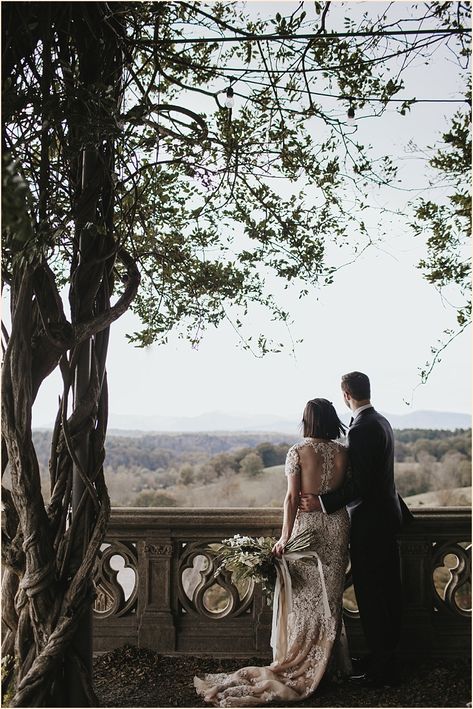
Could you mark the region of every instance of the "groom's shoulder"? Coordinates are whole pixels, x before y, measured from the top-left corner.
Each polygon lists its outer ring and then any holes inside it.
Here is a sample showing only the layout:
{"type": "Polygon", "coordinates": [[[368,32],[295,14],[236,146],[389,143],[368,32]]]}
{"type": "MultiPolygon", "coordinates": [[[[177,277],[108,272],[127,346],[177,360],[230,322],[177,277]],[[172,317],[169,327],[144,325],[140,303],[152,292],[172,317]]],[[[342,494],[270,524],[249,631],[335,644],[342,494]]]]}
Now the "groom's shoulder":
{"type": "Polygon", "coordinates": [[[376,411],[375,412],[377,420],[385,426],[392,428],[391,424],[387,418],[382,414],[376,411]]]}
{"type": "Polygon", "coordinates": [[[384,422],[389,423],[388,419],[382,414],[373,407],[371,407],[362,412],[358,420],[367,422],[367,423],[375,421],[384,422]]]}
{"type": "Polygon", "coordinates": [[[373,414],[369,419],[373,428],[375,428],[379,431],[379,435],[385,438],[393,438],[393,430],[391,425],[388,419],[383,415],[377,411],[373,409],[373,414]]]}
{"type": "Polygon", "coordinates": [[[392,430],[391,425],[386,417],[381,414],[374,408],[370,408],[361,413],[350,431],[354,433],[377,429],[392,430]]]}

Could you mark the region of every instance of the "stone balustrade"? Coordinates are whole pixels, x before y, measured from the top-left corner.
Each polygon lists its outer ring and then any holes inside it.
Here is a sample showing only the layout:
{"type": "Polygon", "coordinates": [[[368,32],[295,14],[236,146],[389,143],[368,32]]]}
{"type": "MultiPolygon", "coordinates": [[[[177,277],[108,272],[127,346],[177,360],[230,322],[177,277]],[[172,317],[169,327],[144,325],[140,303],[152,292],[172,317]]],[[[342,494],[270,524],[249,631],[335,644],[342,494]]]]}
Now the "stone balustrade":
{"type": "MultiPolygon", "coordinates": [[[[254,536],[279,535],[282,519],[282,510],[269,508],[229,508],[209,509],[187,508],[114,508],[112,513],[107,535],[95,572],[96,597],[94,615],[94,651],[107,651],[128,643],[166,654],[186,654],[237,657],[270,657],[271,608],[267,606],[259,586],[248,583],[234,586],[228,574],[215,578],[215,544],[237,533],[254,536]]],[[[400,536],[401,546],[404,603],[404,620],[401,652],[407,655],[416,654],[462,656],[471,651],[471,511],[467,508],[437,508],[415,510],[415,522],[400,536]]],[[[348,569],[346,583],[345,620],[352,653],[363,652],[363,637],[348,569]]]]}

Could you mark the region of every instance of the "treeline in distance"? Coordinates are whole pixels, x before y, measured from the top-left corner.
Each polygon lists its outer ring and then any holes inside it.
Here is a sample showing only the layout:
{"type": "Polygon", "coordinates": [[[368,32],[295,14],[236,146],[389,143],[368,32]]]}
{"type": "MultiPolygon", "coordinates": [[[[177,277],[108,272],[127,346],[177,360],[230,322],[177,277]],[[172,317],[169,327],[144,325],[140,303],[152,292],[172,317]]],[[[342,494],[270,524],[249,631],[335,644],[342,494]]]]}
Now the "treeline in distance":
{"type": "MultiPolygon", "coordinates": [[[[285,482],[282,470],[288,448],[296,439],[281,440],[281,434],[255,433],[144,433],[134,436],[109,435],[107,439],[105,466],[106,477],[113,505],[148,506],[204,505],[210,494],[226,497],[225,504],[257,506],[263,504],[281,505],[285,482]]],[[[471,486],[471,429],[465,430],[404,429],[395,431],[396,484],[402,496],[410,496],[436,490],[449,490],[471,486]]],[[[43,479],[43,495],[49,497],[48,462],[51,432],[37,429],[33,434],[43,479]]]]}

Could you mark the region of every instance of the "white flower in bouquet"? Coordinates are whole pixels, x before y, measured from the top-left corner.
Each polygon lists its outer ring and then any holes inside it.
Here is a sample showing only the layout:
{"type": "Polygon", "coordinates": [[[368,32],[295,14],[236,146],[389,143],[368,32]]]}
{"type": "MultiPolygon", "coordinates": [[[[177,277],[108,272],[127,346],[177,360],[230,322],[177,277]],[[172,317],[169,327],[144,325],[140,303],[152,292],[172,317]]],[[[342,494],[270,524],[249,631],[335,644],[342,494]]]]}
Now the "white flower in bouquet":
{"type": "MultiPolygon", "coordinates": [[[[276,564],[279,560],[272,554],[272,549],[276,541],[275,537],[263,537],[255,538],[236,534],[231,538],[222,540],[218,550],[217,559],[218,565],[214,577],[218,576],[224,570],[230,571],[232,580],[235,584],[244,579],[249,579],[256,583],[260,583],[269,604],[271,602],[276,580],[276,564]]],[[[305,550],[309,548],[311,539],[309,531],[305,531],[289,540],[285,547],[287,553],[305,550]]]]}

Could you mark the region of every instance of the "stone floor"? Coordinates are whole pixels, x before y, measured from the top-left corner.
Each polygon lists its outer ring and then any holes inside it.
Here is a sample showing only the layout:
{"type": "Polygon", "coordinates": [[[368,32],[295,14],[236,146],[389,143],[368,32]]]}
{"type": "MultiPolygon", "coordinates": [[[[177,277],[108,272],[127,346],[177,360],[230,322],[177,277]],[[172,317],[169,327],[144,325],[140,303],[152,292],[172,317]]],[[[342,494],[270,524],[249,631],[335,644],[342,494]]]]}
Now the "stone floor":
{"type": "MultiPolygon", "coordinates": [[[[202,658],[187,656],[170,657],[158,655],[151,651],[126,646],[110,653],[106,653],[95,658],[94,663],[95,685],[100,707],[207,707],[196,694],[192,682],[194,675],[207,672],[232,671],[244,665],[263,664],[261,660],[249,658],[245,660],[202,658]]],[[[402,685],[396,688],[369,690],[354,689],[347,684],[339,685],[328,684],[319,688],[315,694],[297,705],[304,707],[466,707],[471,700],[471,659],[443,659],[413,660],[401,662],[402,685]]],[[[282,704],[272,703],[276,707],[282,704]]]]}

